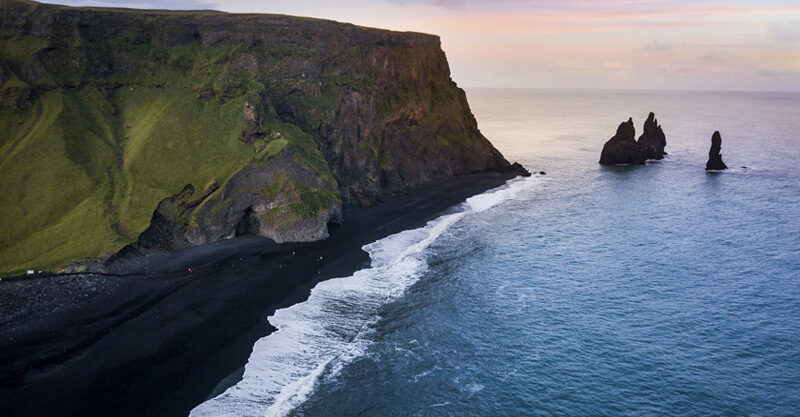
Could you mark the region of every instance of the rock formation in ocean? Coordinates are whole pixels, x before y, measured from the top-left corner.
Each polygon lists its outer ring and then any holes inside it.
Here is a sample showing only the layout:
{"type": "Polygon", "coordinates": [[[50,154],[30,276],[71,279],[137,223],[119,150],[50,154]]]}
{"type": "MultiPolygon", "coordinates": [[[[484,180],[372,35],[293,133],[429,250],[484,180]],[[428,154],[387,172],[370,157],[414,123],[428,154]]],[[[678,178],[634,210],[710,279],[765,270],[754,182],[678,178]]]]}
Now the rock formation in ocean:
{"type": "Polygon", "coordinates": [[[639,138],[637,142],[644,155],[645,159],[652,159],[659,160],[663,159],[666,154],[665,150],[666,144],[666,137],[653,112],[650,112],[647,119],[644,124],[643,129],[643,133],[639,138]]]}
{"type": "Polygon", "coordinates": [[[627,164],[644,164],[646,159],[644,153],[635,139],[635,128],[631,117],[629,120],[620,124],[615,135],[606,142],[602,150],[599,163],[604,165],[627,164]]]}
{"type": "Polygon", "coordinates": [[[712,137],[711,142],[711,146],[709,152],[709,158],[706,165],[706,170],[723,170],[728,169],[726,165],[722,160],[720,150],[721,152],[721,136],[719,132],[715,131],[712,137]]]}
{"type": "Polygon", "coordinates": [[[600,163],[609,165],[620,164],[644,164],[646,160],[652,159],[659,160],[665,157],[666,137],[653,112],[650,112],[644,124],[642,134],[636,142],[635,137],[635,129],[631,118],[626,122],[620,125],[615,136],[606,142],[601,153],[600,163]]]}
{"type": "Polygon", "coordinates": [[[0,171],[1,273],[33,267],[54,267],[85,258],[105,258],[132,242],[136,248],[175,249],[244,234],[258,234],[280,242],[325,239],[329,222],[341,222],[343,204],[374,204],[385,193],[403,193],[408,187],[458,175],[489,171],[529,175],[521,165],[511,165],[479,131],[463,91],[451,79],[448,63],[437,36],[416,33],[387,31],[322,20],[275,15],[240,15],[211,11],[144,11],[67,7],[20,0],[0,1],[0,127],[3,137],[0,171]]]}

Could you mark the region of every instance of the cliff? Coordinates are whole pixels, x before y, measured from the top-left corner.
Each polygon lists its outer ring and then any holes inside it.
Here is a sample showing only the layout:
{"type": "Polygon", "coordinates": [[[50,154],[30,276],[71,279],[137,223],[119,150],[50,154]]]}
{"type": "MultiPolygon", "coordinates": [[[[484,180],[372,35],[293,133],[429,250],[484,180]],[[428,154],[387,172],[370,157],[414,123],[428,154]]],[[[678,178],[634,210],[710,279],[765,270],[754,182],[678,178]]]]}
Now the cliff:
{"type": "Polygon", "coordinates": [[[342,204],[372,204],[383,195],[441,178],[483,171],[511,172],[510,165],[479,131],[462,90],[451,80],[448,63],[437,36],[386,31],[321,20],[274,15],[232,14],[209,11],[156,11],[62,7],[18,0],[0,0],[0,186],[5,191],[0,194],[0,274],[32,268],[53,268],[84,259],[103,259],[121,250],[162,249],[178,249],[243,234],[258,234],[281,242],[325,239],[329,222],[342,222],[342,204]]]}

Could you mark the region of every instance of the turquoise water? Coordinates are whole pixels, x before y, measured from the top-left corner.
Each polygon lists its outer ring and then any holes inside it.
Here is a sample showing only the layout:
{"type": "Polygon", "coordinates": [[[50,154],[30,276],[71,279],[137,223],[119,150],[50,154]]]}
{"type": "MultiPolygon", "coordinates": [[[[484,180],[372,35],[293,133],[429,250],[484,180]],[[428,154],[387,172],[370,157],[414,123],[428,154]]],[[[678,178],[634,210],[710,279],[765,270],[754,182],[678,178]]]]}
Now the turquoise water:
{"type": "Polygon", "coordinates": [[[507,90],[469,90],[468,97],[481,129],[505,155],[545,174],[514,182],[504,189],[474,199],[421,229],[390,237],[369,246],[374,268],[319,285],[308,302],[282,311],[269,319],[281,330],[258,342],[241,384],[195,410],[196,415],[391,416],[648,415],[739,415],[800,416],[800,94],[656,93],[507,90]],[[639,134],[647,113],[654,110],[667,135],[669,158],[643,167],[602,167],[597,164],[600,149],[621,121],[633,116],[639,134]],[[723,133],[722,155],[730,170],[718,174],[703,171],[713,130],[723,133]]]}

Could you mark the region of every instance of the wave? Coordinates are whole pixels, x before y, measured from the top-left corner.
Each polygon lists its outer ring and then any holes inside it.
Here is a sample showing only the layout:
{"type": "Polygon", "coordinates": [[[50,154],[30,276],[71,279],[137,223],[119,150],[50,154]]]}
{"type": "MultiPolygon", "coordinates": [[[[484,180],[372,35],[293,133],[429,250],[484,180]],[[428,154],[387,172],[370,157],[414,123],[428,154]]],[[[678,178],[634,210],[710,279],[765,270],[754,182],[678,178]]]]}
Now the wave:
{"type": "Polygon", "coordinates": [[[343,366],[363,354],[370,343],[374,324],[379,320],[379,309],[388,302],[398,298],[426,271],[427,265],[424,252],[440,235],[465,216],[484,211],[516,196],[539,180],[536,176],[531,178],[511,180],[507,185],[467,199],[456,212],[444,215],[419,228],[398,233],[364,246],[371,259],[371,267],[356,272],[348,277],[331,279],[319,283],[313,288],[307,301],[277,311],[267,319],[278,330],[257,341],[246,365],[242,379],[221,394],[199,405],[189,415],[193,417],[224,416],[284,416],[308,398],[323,375],[336,375],[343,366]]]}

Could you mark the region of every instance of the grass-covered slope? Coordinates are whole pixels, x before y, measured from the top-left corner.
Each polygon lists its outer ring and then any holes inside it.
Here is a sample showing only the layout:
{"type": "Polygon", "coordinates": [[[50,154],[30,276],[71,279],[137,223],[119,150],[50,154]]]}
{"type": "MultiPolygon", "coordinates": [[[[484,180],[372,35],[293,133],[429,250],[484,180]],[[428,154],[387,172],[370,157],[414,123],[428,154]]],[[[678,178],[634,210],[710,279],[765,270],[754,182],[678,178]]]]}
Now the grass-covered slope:
{"type": "Polygon", "coordinates": [[[389,32],[326,21],[270,15],[234,15],[210,11],[180,12],[64,7],[17,0],[0,0],[0,190],[0,275],[31,269],[54,269],[77,261],[106,258],[133,241],[137,248],[173,249],[251,232],[279,240],[312,240],[327,237],[327,222],[339,220],[341,203],[372,201],[381,194],[436,178],[476,171],[508,169],[508,164],[478,131],[462,92],[450,79],[447,64],[436,36],[389,32]]]}

